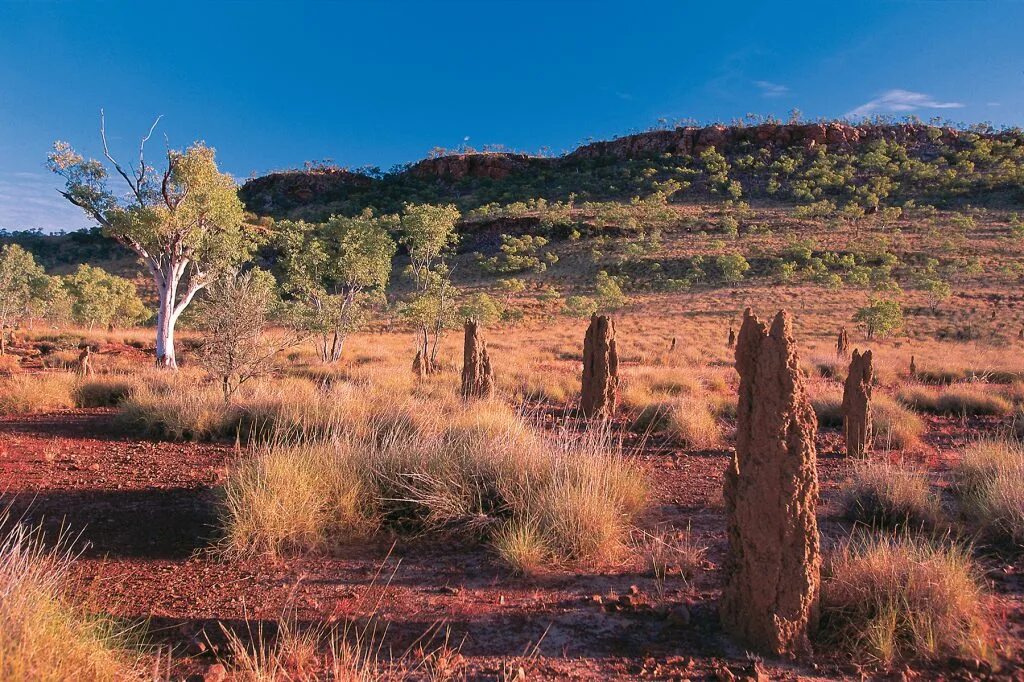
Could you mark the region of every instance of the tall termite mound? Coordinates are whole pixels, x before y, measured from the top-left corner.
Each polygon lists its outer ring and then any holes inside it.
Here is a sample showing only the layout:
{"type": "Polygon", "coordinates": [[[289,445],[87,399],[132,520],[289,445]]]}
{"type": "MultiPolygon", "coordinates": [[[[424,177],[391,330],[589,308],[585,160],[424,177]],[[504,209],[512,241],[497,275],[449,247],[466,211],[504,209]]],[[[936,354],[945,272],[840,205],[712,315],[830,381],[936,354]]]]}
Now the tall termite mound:
{"type": "Polygon", "coordinates": [[[461,394],[464,399],[481,398],[487,398],[493,395],[494,389],[494,376],[486,344],[480,334],[478,322],[471,319],[465,321],[464,360],[462,375],[461,394]]]}
{"type": "Polygon", "coordinates": [[[770,328],[746,309],[737,342],[736,367],[740,376],[735,455],[726,471],[724,491],[728,528],[729,550],[725,564],[726,581],[721,600],[722,625],[747,646],[776,655],[797,654],[809,649],[808,633],[816,627],[820,572],[819,538],[815,515],[818,493],[814,439],[817,425],[815,414],[806,395],[788,315],[780,311],[770,328]]]}
{"type": "Polygon", "coordinates": [[[854,349],[847,377],[844,384],[842,407],[847,456],[861,456],[870,451],[872,439],[871,399],[873,376],[872,352],[868,350],[862,354],[854,349]]]}
{"type": "Polygon", "coordinates": [[[836,351],[837,357],[844,358],[849,354],[849,339],[847,331],[845,327],[840,329],[837,338],[836,351]]]}
{"type": "Polygon", "coordinates": [[[618,359],[617,355],[614,324],[608,316],[599,316],[595,314],[591,319],[584,341],[581,408],[583,415],[588,418],[612,416],[616,408],[618,380],[618,359]]]}

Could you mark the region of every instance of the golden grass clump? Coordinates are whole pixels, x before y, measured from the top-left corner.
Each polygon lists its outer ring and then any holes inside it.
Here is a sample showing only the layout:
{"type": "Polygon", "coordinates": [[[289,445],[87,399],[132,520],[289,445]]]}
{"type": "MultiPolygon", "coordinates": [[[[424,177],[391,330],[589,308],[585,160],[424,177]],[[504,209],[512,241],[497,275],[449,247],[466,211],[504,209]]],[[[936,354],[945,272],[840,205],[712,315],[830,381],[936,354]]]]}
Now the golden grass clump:
{"type": "Polygon", "coordinates": [[[927,477],[924,473],[902,465],[879,461],[861,461],[854,467],[852,477],[846,482],[841,491],[844,514],[849,519],[875,527],[933,528],[941,522],[942,514],[939,498],[932,491],[927,477]]]}
{"type": "Polygon", "coordinates": [[[955,472],[956,489],[965,517],[988,537],[997,541],[1006,541],[1019,545],[1024,543],[1024,446],[1017,442],[996,440],[974,442],[965,448],[955,472]]]}
{"type": "Polygon", "coordinates": [[[702,396],[693,399],[680,401],[673,404],[668,414],[667,425],[667,432],[679,440],[697,449],[708,450],[722,447],[724,440],[723,428],[721,422],[706,398],[702,396]]]}
{"type": "Polygon", "coordinates": [[[1012,404],[1005,398],[993,392],[992,388],[984,385],[953,384],[949,386],[940,387],[908,386],[899,392],[898,399],[919,412],[951,416],[1003,416],[1012,412],[1012,404]]]}
{"type": "Polygon", "coordinates": [[[78,381],[74,390],[74,397],[76,405],[83,408],[96,407],[111,407],[119,405],[127,400],[131,393],[139,383],[139,379],[135,376],[110,374],[84,378],[78,381]]]}
{"type": "Polygon", "coordinates": [[[822,636],[826,641],[855,655],[888,664],[901,659],[937,659],[953,655],[986,658],[991,655],[991,630],[988,602],[968,549],[945,541],[933,541],[906,534],[893,536],[860,535],[835,552],[826,566],[821,594],[822,636]]]}
{"type": "Polygon", "coordinates": [[[488,540],[512,566],[524,571],[541,562],[586,562],[615,556],[634,516],[646,505],[647,492],[644,475],[615,452],[608,451],[597,435],[569,442],[555,441],[532,428],[513,410],[497,402],[484,401],[464,406],[457,402],[439,411],[413,397],[385,403],[370,401],[371,411],[358,425],[339,430],[329,442],[303,445],[269,444],[236,464],[225,485],[226,552],[239,554],[272,553],[326,549],[335,539],[349,539],[382,526],[399,533],[451,533],[475,540],[488,540]],[[395,419],[395,415],[418,415],[413,421],[395,419]]]}
{"type": "Polygon", "coordinates": [[[63,372],[46,372],[33,374],[17,374],[0,379],[0,414],[28,414],[75,407],[75,398],[76,376],[63,372]]]}
{"type": "MultiPolygon", "coordinates": [[[[127,647],[132,644],[130,634],[109,618],[88,612],[67,595],[68,572],[73,557],[64,549],[46,550],[37,532],[17,523],[0,542],[0,680],[31,680],[41,682],[128,680],[135,661],[127,647]]],[[[9,519],[2,514],[0,524],[6,526],[9,519]]]]}

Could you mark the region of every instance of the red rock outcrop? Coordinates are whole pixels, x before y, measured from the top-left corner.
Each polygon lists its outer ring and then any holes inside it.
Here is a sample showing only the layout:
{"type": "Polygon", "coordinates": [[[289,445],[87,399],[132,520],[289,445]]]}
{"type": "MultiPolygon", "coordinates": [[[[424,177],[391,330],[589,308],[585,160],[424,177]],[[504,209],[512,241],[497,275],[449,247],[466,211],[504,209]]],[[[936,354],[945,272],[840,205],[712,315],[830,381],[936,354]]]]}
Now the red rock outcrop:
{"type": "Polygon", "coordinates": [[[414,176],[424,178],[440,178],[458,180],[467,177],[502,179],[514,172],[526,169],[533,164],[551,162],[546,157],[535,157],[524,154],[489,152],[455,154],[424,159],[412,165],[408,172],[414,176]]]}
{"type": "Polygon", "coordinates": [[[618,362],[614,323],[608,316],[599,316],[594,314],[585,336],[584,345],[581,399],[581,411],[586,418],[609,417],[614,414],[617,405],[618,371],[618,362]]]}
{"type": "Polygon", "coordinates": [[[774,655],[799,654],[809,649],[808,634],[816,627],[820,574],[820,551],[816,515],[818,492],[814,438],[818,422],[806,394],[788,314],[780,311],[770,328],[746,309],[737,342],[735,363],[740,377],[735,456],[725,474],[724,495],[728,526],[729,550],[725,565],[725,581],[721,602],[721,616],[724,628],[749,647],[774,655]]]}
{"type": "Polygon", "coordinates": [[[862,354],[855,349],[853,352],[849,369],[844,385],[842,408],[847,455],[853,457],[862,456],[871,450],[872,432],[871,398],[873,379],[873,370],[872,353],[869,349],[862,354]]]}
{"type": "Polygon", "coordinates": [[[768,123],[752,126],[736,126],[680,127],[670,130],[651,131],[585,145],[567,155],[565,159],[607,157],[630,158],[638,156],[663,153],[698,156],[707,149],[714,148],[720,151],[741,142],[750,142],[778,147],[797,146],[810,149],[823,145],[847,150],[862,143],[875,140],[884,140],[913,145],[918,144],[955,143],[959,136],[959,131],[949,127],[936,128],[920,124],[880,125],[866,123],[855,125],[842,122],[823,123],[768,123]]]}
{"type": "Polygon", "coordinates": [[[487,398],[492,396],[494,391],[494,376],[486,344],[479,332],[479,327],[476,320],[466,320],[465,325],[464,352],[464,361],[462,375],[461,394],[464,399],[481,398],[487,398]]]}

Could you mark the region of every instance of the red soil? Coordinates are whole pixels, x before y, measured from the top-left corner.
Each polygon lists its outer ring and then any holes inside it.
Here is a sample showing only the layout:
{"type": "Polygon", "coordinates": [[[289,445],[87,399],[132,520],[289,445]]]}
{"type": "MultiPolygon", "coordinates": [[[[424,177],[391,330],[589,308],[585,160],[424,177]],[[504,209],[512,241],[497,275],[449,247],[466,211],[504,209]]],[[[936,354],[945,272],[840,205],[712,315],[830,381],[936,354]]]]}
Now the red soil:
{"type": "MultiPolygon", "coordinates": [[[[15,517],[41,523],[49,535],[70,532],[81,555],[76,567],[79,591],[95,606],[133,620],[148,620],[152,640],[173,647],[172,679],[203,671],[224,646],[218,623],[245,633],[272,633],[278,617],[288,612],[302,624],[317,622],[366,624],[370,616],[385,644],[381,654],[399,656],[409,648],[431,650],[448,641],[468,679],[494,679],[506,663],[525,668],[529,679],[729,679],[725,667],[740,678],[761,671],[775,679],[859,677],[862,669],[820,650],[814,661],[754,663],[720,632],[716,609],[726,537],[720,490],[728,453],[686,451],[648,440],[633,456],[652,472],[654,498],[646,526],[690,527],[695,540],[709,548],[704,566],[691,581],[670,574],[660,600],[655,579],[637,556],[627,557],[621,565],[581,571],[554,571],[528,578],[513,576],[483,548],[455,539],[378,540],[340,547],[329,556],[225,561],[215,555],[217,486],[236,453],[229,444],[156,443],[119,432],[111,410],[95,409],[0,419],[0,489],[11,502],[15,517]],[[684,623],[679,605],[685,605],[691,618],[684,623]]],[[[849,469],[836,430],[818,436],[822,502],[818,513],[824,549],[849,533],[848,525],[839,519],[834,494],[849,469]]],[[[1024,618],[1024,562],[991,556],[981,558],[998,599],[1004,642],[1021,641],[1024,618]]],[[[982,424],[932,421],[926,460],[941,469],[949,463],[939,452],[970,438],[982,424]]],[[[947,668],[919,673],[921,679],[964,674],[947,668]]],[[[1001,665],[1009,672],[1021,661],[1009,655],[1001,665]]]]}

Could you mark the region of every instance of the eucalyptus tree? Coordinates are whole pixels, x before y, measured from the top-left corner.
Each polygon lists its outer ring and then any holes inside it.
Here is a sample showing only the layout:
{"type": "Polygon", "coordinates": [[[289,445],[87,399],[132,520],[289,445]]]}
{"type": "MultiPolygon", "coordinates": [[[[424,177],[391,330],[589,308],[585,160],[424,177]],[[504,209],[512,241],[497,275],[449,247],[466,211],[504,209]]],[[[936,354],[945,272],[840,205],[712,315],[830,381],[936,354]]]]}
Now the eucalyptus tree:
{"type": "Polygon", "coordinates": [[[459,292],[451,283],[451,272],[444,259],[455,249],[459,236],[455,228],[461,214],[455,205],[406,204],[401,217],[401,242],[407,249],[410,261],[407,272],[414,284],[414,294],[404,307],[404,315],[421,330],[420,352],[429,372],[436,362],[436,356],[444,330],[456,323],[457,312],[455,305],[459,292]]]}
{"type": "Polygon", "coordinates": [[[153,279],[158,297],[156,320],[156,361],[158,366],[176,368],[174,334],[176,322],[198,293],[223,273],[232,270],[249,257],[255,244],[252,235],[244,229],[243,210],[233,177],[218,170],[213,149],[198,141],[182,151],[168,148],[162,171],[145,160],[145,146],[159,121],[159,117],[139,144],[137,165],[123,166],[109,151],[101,112],[100,134],[105,159],[119,178],[128,186],[122,197],[110,187],[110,172],[100,160],[86,159],[65,142],[56,142],[48,158],[50,169],[65,179],[65,187],[61,194],[84,212],[101,227],[104,234],[136,253],[144,263],[153,279]]]}
{"type": "Polygon", "coordinates": [[[376,216],[368,209],[356,217],[333,216],[323,224],[285,221],[278,224],[280,256],[286,289],[304,308],[307,330],[318,338],[317,349],[322,361],[330,363],[340,360],[347,335],[356,330],[364,320],[366,303],[376,295],[381,295],[388,283],[397,246],[390,233],[398,224],[397,216],[376,216]]]}
{"type": "Polygon", "coordinates": [[[0,355],[6,351],[6,330],[29,315],[34,301],[38,301],[45,292],[49,280],[43,269],[36,261],[32,253],[16,244],[8,244],[0,248],[0,355]]]}

